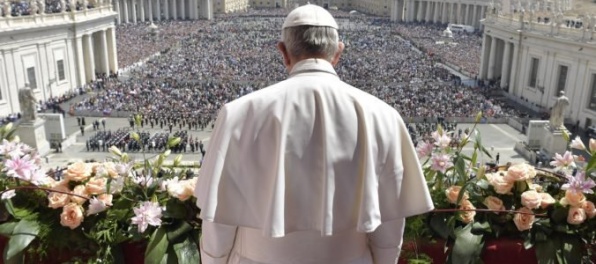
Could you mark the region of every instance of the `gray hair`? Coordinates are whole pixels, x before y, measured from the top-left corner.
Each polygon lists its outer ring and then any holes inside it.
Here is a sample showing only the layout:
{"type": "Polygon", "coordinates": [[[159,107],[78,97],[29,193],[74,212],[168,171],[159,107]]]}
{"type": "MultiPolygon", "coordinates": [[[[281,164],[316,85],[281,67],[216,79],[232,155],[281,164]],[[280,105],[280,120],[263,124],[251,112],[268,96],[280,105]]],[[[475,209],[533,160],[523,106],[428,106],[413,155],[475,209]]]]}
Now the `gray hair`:
{"type": "Polygon", "coordinates": [[[332,60],[338,48],[339,39],[337,30],[331,27],[311,26],[299,26],[286,28],[282,32],[282,39],[290,55],[295,57],[308,56],[319,56],[325,58],[330,61],[332,60]]]}

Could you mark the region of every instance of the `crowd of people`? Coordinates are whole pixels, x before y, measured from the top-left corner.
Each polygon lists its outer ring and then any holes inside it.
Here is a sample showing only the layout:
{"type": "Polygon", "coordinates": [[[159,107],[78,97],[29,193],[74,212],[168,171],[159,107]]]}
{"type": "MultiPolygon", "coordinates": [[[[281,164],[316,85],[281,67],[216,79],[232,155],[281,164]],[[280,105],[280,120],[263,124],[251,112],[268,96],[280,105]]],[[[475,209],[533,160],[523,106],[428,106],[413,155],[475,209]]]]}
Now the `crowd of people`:
{"type": "Polygon", "coordinates": [[[5,1],[0,7],[3,17],[14,16],[18,16],[35,15],[65,12],[70,12],[73,8],[76,10],[83,10],[85,6],[89,9],[95,7],[94,1],[59,0],[43,0],[25,1],[19,0],[21,1],[5,1]]]}
{"type": "MultiPolygon", "coordinates": [[[[203,129],[214,120],[218,109],[224,104],[239,97],[287,78],[287,74],[275,45],[280,38],[279,30],[283,21],[283,14],[270,13],[227,15],[219,16],[213,21],[170,21],[157,23],[157,33],[147,24],[127,24],[118,26],[117,33],[119,63],[121,67],[132,66],[124,72],[125,78],[102,78],[101,85],[91,85],[96,89],[95,94],[76,104],[75,110],[103,112],[119,111],[143,114],[147,125],[181,129],[203,129]]],[[[457,75],[442,67],[438,62],[449,62],[475,75],[481,46],[481,37],[476,34],[455,34],[454,39],[457,45],[435,44],[443,27],[419,24],[397,24],[376,18],[355,17],[337,11],[341,39],[347,46],[336,69],[341,79],[392,104],[404,117],[475,117],[480,110],[488,117],[517,117],[525,114],[503,102],[492,98],[482,88],[462,86],[457,75]]]]}

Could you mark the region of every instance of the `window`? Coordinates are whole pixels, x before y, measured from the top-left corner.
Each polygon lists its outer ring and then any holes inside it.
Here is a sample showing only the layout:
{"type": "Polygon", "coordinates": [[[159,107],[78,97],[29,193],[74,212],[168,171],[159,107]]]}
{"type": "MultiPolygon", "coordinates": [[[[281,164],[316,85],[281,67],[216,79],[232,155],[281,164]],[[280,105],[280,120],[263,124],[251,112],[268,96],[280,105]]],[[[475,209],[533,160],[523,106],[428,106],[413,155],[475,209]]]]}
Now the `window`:
{"type": "Polygon", "coordinates": [[[58,60],[57,63],[58,76],[58,80],[61,81],[65,80],[65,73],[64,64],[64,60],[58,60]]]}
{"type": "Polygon", "coordinates": [[[596,74],[592,74],[591,83],[591,95],[589,99],[589,103],[588,107],[591,111],[592,110],[596,111],[596,74]]]}
{"type": "Polygon", "coordinates": [[[30,67],[26,69],[27,73],[27,76],[29,84],[29,88],[34,89],[38,88],[37,87],[36,76],[35,71],[35,67],[30,67]]]}
{"type": "Polygon", "coordinates": [[[532,58],[530,74],[529,83],[528,85],[531,87],[536,88],[537,82],[537,78],[539,63],[539,59],[535,58],[532,58]]]}
{"type": "Polygon", "coordinates": [[[559,68],[559,72],[557,84],[556,88],[557,88],[555,92],[555,96],[559,96],[561,91],[564,91],[565,89],[568,70],[568,67],[563,65],[560,65],[559,68]]]}

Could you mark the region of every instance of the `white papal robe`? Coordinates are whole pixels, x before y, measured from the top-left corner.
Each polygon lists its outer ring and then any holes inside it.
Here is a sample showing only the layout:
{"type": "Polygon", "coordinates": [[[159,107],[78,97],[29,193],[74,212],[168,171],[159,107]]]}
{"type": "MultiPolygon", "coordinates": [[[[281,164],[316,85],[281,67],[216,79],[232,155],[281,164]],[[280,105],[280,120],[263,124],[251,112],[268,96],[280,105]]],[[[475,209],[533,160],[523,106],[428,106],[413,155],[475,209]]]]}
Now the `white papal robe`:
{"type": "Polygon", "coordinates": [[[220,110],[199,177],[195,193],[203,222],[202,263],[395,263],[402,240],[404,218],[432,210],[433,206],[418,159],[404,122],[396,110],[379,99],[341,81],[329,62],[319,59],[306,59],[295,64],[287,80],[242,97],[227,104],[220,110]]]}

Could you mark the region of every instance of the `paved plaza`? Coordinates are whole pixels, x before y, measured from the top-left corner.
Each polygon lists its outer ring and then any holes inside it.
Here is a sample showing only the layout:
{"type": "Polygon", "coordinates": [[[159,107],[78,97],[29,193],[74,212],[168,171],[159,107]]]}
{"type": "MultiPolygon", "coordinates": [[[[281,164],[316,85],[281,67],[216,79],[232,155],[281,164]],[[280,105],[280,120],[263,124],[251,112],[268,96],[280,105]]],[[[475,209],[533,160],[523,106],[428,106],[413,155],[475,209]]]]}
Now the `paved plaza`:
{"type": "MultiPolygon", "coordinates": [[[[91,124],[96,120],[106,119],[106,130],[115,131],[122,128],[130,128],[128,118],[98,117],[85,117],[86,124],[84,136],[81,134],[80,129],[77,123],[76,117],[66,115],[65,126],[68,135],[76,138],[75,143],[67,147],[60,153],[56,153],[54,149],[46,156],[45,168],[55,168],[59,166],[64,166],[69,163],[80,160],[92,160],[102,161],[111,157],[110,153],[106,151],[87,151],[86,146],[86,141],[96,133],[93,129],[91,124]]],[[[523,162],[524,158],[517,154],[514,150],[514,146],[517,141],[526,141],[526,136],[513,128],[505,124],[480,124],[476,126],[480,132],[483,144],[491,153],[493,157],[499,152],[501,164],[508,161],[515,162],[523,162]]],[[[208,150],[210,136],[212,131],[210,124],[205,130],[188,130],[188,135],[197,140],[202,140],[208,150]]],[[[202,157],[200,151],[191,152],[189,147],[186,153],[182,153],[184,162],[192,162],[198,164],[202,157]]],[[[134,131],[141,132],[150,132],[152,135],[159,132],[169,132],[166,126],[162,129],[158,126],[151,127],[146,125],[142,128],[135,128],[134,131]]],[[[149,152],[144,154],[137,152],[129,152],[128,154],[134,159],[152,158],[159,154],[156,152],[149,152]]],[[[485,155],[479,155],[479,161],[484,162],[488,162],[493,161],[485,155]]],[[[465,130],[465,128],[472,128],[473,124],[458,124],[458,128],[465,130]]],[[[464,148],[464,152],[471,153],[473,145],[469,144],[469,147],[464,148]]],[[[173,152],[167,160],[172,160],[178,155],[173,152]]],[[[180,129],[174,128],[172,132],[174,133],[180,129]]]]}

